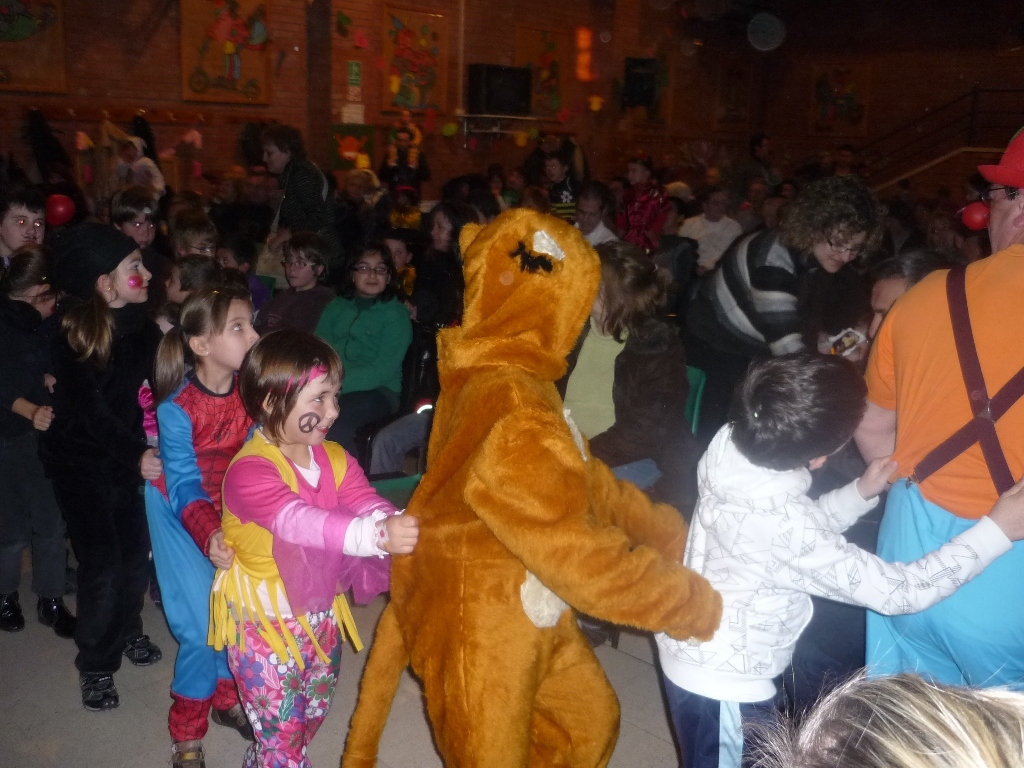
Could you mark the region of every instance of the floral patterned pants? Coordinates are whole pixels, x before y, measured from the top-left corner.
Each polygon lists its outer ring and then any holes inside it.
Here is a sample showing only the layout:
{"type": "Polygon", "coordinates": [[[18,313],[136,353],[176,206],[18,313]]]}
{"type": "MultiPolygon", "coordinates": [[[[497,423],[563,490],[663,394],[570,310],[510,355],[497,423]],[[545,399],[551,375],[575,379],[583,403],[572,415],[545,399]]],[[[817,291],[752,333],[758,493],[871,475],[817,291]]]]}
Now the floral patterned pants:
{"type": "Polygon", "coordinates": [[[331,661],[325,664],[318,656],[312,643],[295,619],[284,619],[285,624],[297,640],[305,670],[290,656],[282,660],[271,649],[252,623],[244,623],[245,651],[237,644],[228,646],[228,664],[238,686],[241,700],[256,736],[256,742],[246,751],[243,768],[311,768],[305,751],[329,711],[340,666],[341,635],[332,610],[306,616],[320,645],[331,661]]]}

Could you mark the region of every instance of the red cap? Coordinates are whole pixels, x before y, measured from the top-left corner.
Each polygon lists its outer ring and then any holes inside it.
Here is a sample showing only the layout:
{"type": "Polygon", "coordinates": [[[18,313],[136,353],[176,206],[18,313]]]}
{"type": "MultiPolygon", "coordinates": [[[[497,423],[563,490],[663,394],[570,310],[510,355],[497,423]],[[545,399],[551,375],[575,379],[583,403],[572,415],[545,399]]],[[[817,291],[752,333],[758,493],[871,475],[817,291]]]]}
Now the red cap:
{"type": "Polygon", "coordinates": [[[998,165],[978,165],[978,171],[984,179],[993,184],[1020,188],[1024,186],[1024,129],[1021,129],[1010,141],[998,165]]]}

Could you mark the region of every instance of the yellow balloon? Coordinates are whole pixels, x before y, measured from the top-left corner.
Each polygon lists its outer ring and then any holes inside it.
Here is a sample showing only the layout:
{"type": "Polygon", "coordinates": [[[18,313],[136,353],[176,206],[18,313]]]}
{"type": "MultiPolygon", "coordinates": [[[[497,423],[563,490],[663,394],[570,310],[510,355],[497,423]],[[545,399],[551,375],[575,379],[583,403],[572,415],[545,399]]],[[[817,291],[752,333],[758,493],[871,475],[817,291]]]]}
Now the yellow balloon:
{"type": "Polygon", "coordinates": [[[391,75],[389,82],[389,89],[392,94],[397,94],[400,89],[400,77],[396,75],[391,75]]]}
{"type": "Polygon", "coordinates": [[[516,146],[521,147],[526,147],[528,140],[528,135],[524,132],[516,132],[514,139],[516,146]]]}

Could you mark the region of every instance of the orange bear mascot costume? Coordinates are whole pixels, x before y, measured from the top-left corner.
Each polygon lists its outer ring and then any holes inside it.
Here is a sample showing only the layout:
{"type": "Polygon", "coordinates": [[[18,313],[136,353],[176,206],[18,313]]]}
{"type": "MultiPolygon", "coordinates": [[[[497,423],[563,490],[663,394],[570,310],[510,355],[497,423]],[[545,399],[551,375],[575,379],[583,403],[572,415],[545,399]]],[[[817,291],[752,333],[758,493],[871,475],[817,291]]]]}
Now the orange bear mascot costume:
{"type": "Polygon", "coordinates": [[[393,558],[391,601],[382,615],[363,678],[343,761],[344,768],[371,768],[400,676],[409,663],[424,685],[428,714],[440,753],[449,768],[518,768],[524,766],[606,766],[616,745],[619,723],[618,701],[569,607],[617,624],[665,632],[678,639],[712,637],[721,617],[721,598],[706,581],[681,565],[687,526],[673,508],[654,504],[631,484],[618,481],[607,466],[592,457],[553,385],[565,373],[567,357],[589,314],[600,284],[600,259],[576,229],[553,217],[519,208],[503,214],[488,226],[466,225],[460,236],[466,282],[464,325],[439,333],[440,392],[429,447],[429,468],[407,508],[422,524],[418,546],[413,555],[393,558]]]}

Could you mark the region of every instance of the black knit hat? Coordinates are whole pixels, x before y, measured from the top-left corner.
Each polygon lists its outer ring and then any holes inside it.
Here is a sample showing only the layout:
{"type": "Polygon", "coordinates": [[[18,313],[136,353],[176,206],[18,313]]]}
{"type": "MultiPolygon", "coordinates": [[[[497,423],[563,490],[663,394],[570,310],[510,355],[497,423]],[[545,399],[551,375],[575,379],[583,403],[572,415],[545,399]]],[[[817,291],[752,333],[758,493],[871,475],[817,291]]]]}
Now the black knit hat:
{"type": "Polygon", "coordinates": [[[112,273],[124,258],[140,248],[135,240],[109,225],[87,221],[61,233],[54,245],[56,257],[54,273],[54,283],[58,287],[84,299],[89,299],[94,293],[97,279],[102,275],[112,273]]]}

